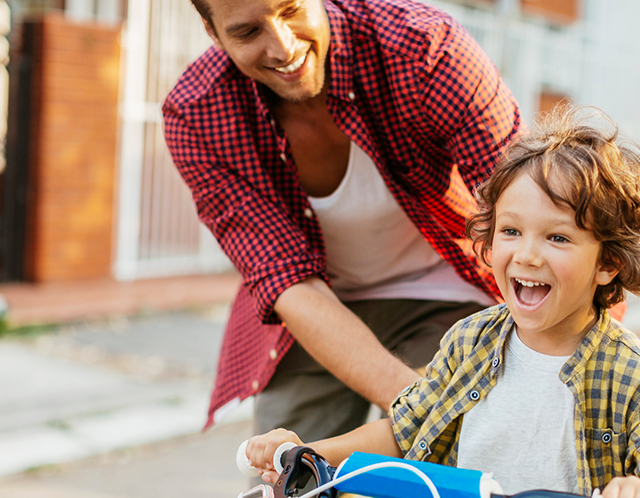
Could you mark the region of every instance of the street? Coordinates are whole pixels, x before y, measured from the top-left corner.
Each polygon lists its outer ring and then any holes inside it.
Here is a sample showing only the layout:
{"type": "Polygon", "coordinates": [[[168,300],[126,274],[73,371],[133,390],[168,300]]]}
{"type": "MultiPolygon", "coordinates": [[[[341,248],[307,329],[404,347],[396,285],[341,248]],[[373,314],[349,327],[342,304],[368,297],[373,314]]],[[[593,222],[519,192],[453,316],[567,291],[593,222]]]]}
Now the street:
{"type": "Polygon", "coordinates": [[[247,478],[237,470],[235,463],[235,450],[250,434],[250,422],[240,422],[215,427],[204,434],[196,434],[149,445],[119,451],[73,463],[26,473],[0,480],[0,497],[5,498],[173,498],[178,497],[201,498],[237,498],[238,494],[250,488],[247,478]]]}

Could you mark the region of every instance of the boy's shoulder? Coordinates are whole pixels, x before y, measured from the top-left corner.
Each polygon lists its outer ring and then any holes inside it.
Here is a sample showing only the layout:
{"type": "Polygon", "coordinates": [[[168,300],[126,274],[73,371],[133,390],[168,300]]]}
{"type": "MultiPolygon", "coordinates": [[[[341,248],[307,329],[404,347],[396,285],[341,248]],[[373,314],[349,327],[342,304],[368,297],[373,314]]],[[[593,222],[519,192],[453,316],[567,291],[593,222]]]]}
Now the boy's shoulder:
{"type": "Polygon", "coordinates": [[[600,342],[600,349],[607,348],[614,348],[637,360],[640,360],[640,339],[637,334],[633,333],[620,322],[612,317],[608,316],[606,321],[603,325],[603,338],[600,342]]]}
{"type": "Polygon", "coordinates": [[[459,333],[481,333],[488,329],[492,329],[496,327],[502,327],[507,322],[513,323],[513,319],[505,303],[489,307],[460,320],[452,326],[451,331],[455,331],[459,333]]]}
{"type": "Polygon", "coordinates": [[[512,316],[505,304],[498,304],[478,312],[460,320],[452,326],[442,339],[449,342],[453,345],[461,346],[474,347],[480,342],[488,345],[500,338],[504,339],[512,328],[514,324],[512,316]]]}

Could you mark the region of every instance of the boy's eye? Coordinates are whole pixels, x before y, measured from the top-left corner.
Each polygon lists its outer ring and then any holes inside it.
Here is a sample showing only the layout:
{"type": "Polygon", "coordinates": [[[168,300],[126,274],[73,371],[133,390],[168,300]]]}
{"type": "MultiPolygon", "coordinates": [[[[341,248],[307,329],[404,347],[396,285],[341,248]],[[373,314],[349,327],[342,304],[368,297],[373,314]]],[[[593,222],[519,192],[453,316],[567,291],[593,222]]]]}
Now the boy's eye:
{"type": "Polygon", "coordinates": [[[515,236],[519,235],[519,233],[516,229],[508,228],[504,228],[506,229],[502,229],[502,233],[503,233],[508,236],[515,236]]]}
{"type": "Polygon", "coordinates": [[[561,235],[554,235],[550,237],[550,239],[552,242],[556,242],[561,243],[568,242],[568,239],[565,237],[561,235]]]}

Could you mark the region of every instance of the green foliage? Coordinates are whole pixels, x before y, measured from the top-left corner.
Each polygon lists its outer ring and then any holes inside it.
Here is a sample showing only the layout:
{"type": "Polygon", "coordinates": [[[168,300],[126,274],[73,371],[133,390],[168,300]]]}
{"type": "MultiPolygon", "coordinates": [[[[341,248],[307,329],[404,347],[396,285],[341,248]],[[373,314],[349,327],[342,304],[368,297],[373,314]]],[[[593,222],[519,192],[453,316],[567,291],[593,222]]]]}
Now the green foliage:
{"type": "Polygon", "coordinates": [[[58,324],[36,324],[14,327],[7,321],[5,317],[0,316],[0,339],[12,337],[30,337],[52,332],[58,329],[58,324]]]}

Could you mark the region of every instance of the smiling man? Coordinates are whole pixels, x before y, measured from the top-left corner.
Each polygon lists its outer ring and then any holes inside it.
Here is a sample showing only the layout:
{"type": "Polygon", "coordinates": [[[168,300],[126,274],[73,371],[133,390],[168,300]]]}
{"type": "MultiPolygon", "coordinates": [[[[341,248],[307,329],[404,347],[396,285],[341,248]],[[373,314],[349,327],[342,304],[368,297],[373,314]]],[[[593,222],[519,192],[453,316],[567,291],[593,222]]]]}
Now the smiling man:
{"type": "Polygon", "coordinates": [[[500,294],[488,269],[480,263],[464,238],[464,217],[474,209],[472,190],[490,174],[504,147],[522,127],[518,106],[490,61],[465,30],[439,9],[403,0],[192,0],[214,45],[187,69],[164,103],[165,137],[175,163],[190,189],[200,215],[244,279],[229,319],[209,414],[209,425],[240,400],[256,394],[256,432],[282,426],[294,430],[306,441],[343,433],[364,422],[370,401],[386,410],[399,392],[420,377],[416,370],[430,361],[444,332],[456,321],[494,302],[500,294]]]}

